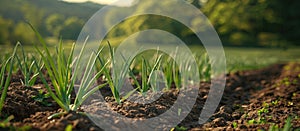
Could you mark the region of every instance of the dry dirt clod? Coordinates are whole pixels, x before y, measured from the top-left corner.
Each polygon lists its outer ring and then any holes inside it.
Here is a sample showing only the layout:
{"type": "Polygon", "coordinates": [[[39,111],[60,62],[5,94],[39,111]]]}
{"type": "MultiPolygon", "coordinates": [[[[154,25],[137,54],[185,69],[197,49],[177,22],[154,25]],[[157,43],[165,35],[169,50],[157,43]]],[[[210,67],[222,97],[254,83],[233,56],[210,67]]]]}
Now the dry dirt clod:
{"type": "Polygon", "coordinates": [[[217,118],[212,121],[212,122],[215,128],[216,127],[222,127],[227,125],[226,120],[222,117],[218,118],[217,118]]]}

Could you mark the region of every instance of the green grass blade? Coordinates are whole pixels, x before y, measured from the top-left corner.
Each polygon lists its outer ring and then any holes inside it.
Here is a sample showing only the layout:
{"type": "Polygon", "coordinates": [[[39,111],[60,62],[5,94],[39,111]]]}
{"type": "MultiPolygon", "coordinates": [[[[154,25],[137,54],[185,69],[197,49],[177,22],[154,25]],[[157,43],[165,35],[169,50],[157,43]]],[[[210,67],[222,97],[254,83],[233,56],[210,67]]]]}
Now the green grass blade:
{"type": "Polygon", "coordinates": [[[122,97],[121,101],[123,101],[129,98],[137,89],[138,88],[134,89],[129,92],[124,96],[122,97]]]}
{"type": "Polygon", "coordinates": [[[44,56],[42,52],[35,46],[38,50],[39,54],[41,54],[41,56],[45,58],[43,58],[45,65],[45,66],[47,69],[50,77],[54,80],[55,77],[55,81],[52,81],[55,88],[55,89],[59,95],[57,95],[61,98],[59,99],[62,99],[62,94],[59,88],[60,88],[58,82],[59,82],[59,78],[57,78],[61,75],[59,75],[56,67],[54,63],[55,63],[52,57],[45,41],[37,30],[29,23],[28,24],[34,32],[38,39],[42,45],[46,53],[46,56],[44,56]],[[46,62],[48,63],[45,63],[46,62]]]}
{"type": "Polygon", "coordinates": [[[86,93],[84,95],[81,100],[80,106],[82,103],[83,102],[90,96],[103,87],[107,85],[107,83],[102,84],[100,85],[95,87],[86,93]]]}
{"type": "Polygon", "coordinates": [[[154,71],[158,69],[160,65],[161,60],[163,55],[162,54],[160,55],[159,56],[155,61],[155,63],[151,70],[149,76],[147,85],[148,84],[149,86],[150,82],[150,79],[154,71]]]}
{"type": "Polygon", "coordinates": [[[292,127],[291,122],[292,122],[292,118],[290,117],[288,117],[285,122],[285,124],[283,128],[283,131],[290,131],[291,127],[292,127]]]}
{"type": "Polygon", "coordinates": [[[141,84],[140,86],[138,79],[137,81],[135,74],[134,76],[133,70],[129,68],[129,74],[132,79],[133,79],[134,83],[141,92],[141,84]]]}
{"type": "MultiPolygon", "coordinates": [[[[92,87],[90,86],[94,83],[93,82],[97,81],[97,80],[100,76],[104,70],[104,69],[107,65],[109,63],[106,63],[102,68],[101,70],[96,73],[96,75],[94,75],[94,77],[90,79],[87,85],[85,86],[88,87],[92,87]]],[[[86,92],[88,89],[89,88],[85,88],[84,92],[86,92]]],[[[95,59],[95,61],[94,64],[96,61],[95,59]]]]}
{"type": "MultiPolygon", "coordinates": [[[[54,87],[55,92],[56,92],[59,99],[61,100],[64,99],[60,96],[62,96],[60,91],[58,87],[57,80],[54,73],[53,72],[53,71],[50,66],[50,64],[46,56],[44,56],[44,55],[41,51],[40,49],[35,46],[36,49],[41,56],[42,60],[44,61],[44,65],[47,70],[47,72],[54,87]]],[[[37,67],[38,69],[38,66],[37,67]]]]}
{"type": "MultiPolygon", "coordinates": [[[[49,86],[47,81],[46,81],[45,77],[41,71],[40,69],[39,71],[39,75],[47,90],[50,95],[59,106],[66,111],[69,111],[68,107],[65,105],[64,104],[55,94],[49,86]]],[[[39,68],[37,64],[35,62],[35,66],[38,68],[39,68]]]]}
{"type": "Polygon", "coordinates": [[[91,71],[90,73],[89,67],[90,68],[92,69],[91,64],[92,66],[91,62],[92,58],[92,53],[87,63],[87,68],[86,66],[85,72],[83,77],[82,79],[81,77],[82,81],[79,86],[79,90],[78,88],[76,99],[77,98],[76,100],[80,100],[78,98],[82,97],[82,96],[84,93],[84,88],[87,87],[86,84],[89,79],[90,75],[91,71]],[[89,70],[88,72],[86,71],[89,70]]]}
{"type": "Polygon", "coordinates": [[[141,73],[142,85],[142,93],[146,92],[148,90],[147,83],[147,66],[145,58],[142,58],[142,64],[141,68],[143,69],[141,71],[142,75],[141,73]]]}
{"type": "MultiPolygon", "coordinates": [[[[10,65],[7,77],[5,81],[3,89],[0,100],[0,113],[2,112],[3,104],[4,104],[8,89],[8,88],[10,84],[10,78],[11,80],[13,66],[14,60],[16,53],[17,48],[19,44],[17,44],[14,49],[13,53],[10,59],[9,58],[10,65]]],[[[3,69],[7,69],[5,68],[7,67],[8,63],[5,65],[6,67],[3,69]]]]}
{"type": "Polygon", "coordinates": [[[4,82],[5,78],[4,75],[5,77],[5,72],[7,65],[11,58],[10,56],[5,62],[6,63],[2,64],[0,75],[1,76],[0,89],[1,91],[3,87],[5,80],[4,82]]]}

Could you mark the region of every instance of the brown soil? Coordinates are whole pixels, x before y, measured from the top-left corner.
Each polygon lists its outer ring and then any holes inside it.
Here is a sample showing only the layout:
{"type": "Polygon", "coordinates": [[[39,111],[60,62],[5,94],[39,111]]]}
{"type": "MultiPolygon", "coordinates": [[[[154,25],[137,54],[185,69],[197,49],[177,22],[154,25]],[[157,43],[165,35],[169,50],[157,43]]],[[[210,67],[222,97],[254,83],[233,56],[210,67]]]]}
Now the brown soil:
{"type": "MultiPolygon", "coordinates": [[[[197,100],[192,110],[188,115],[177,127],[184,127],[190,130],[255,130],[262,129],[267,130],[272,124],[276,124],[281,128],[285,125],[285,120],[289,117],[293,118],[292,124],[293,128],[300,128],[300,64],[292,63],[287,64],[276,64],[260,70],[242,71],[232,73],[227,75],[226,87],[221,101],[216,111],[204,125],[198,125],[198,119],[208,94],[210,83],[201,83],[198,94],[197,100]]],[[[42,84],[38,84],[33,87],[23,87],[20,82],[21,75],[14,75],[12,82],[9,88],[5,104],[2,113],[2,119],[12,114],[15,118],[8,124],[12,127],[21,127],[25,125],[30,126],[32,130],[64,130],[68,125],[72,125],[73,130],[101,130],[101,127],[97,127],[87,116],[72,112],[51,120],[46,119],[50,115],[61,111],[57,104],[50,98],[45,98],[42,102],[34,100],[34,97],[41,93],[47,93],[42,84]]],[[[171,107],[178,96],[178,90],[174,89],[167,91],[157,100],[151,103],[145,104],[138,104],[127,101],[120,105],[115,103],[109,92],[109,88],[107,87],[100,90],[105,97],[107,103],[112,110],[124,116],[131,118],[151,118],[164,113],[171,107]]],[[[93,103],[84,103],[88,104],[93,107],[93,103]]],[[[116,117],[113,121],[119,121],[116,117]]],[[[13,128],[4,128],[8,130],[13,128]]],[[[100,107],[95,105],[94,107],[100,107]]]]}

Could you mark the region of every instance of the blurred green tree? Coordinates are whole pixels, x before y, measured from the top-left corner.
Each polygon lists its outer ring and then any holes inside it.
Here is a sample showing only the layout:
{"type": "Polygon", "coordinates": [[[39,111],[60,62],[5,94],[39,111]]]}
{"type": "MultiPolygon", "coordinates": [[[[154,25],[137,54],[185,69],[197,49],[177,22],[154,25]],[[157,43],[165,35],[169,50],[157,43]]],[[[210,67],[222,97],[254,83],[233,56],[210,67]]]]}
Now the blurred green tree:
{"type": "Polygon", "coordinates": [[[60,32],[63,28],[65,19],[63,15],[59,14],[53,14],[49,16],[48,16],[45,21],[47,31],[50,32],[51,35],[57,37],[59,37],[60,33],[60,32]]]}
{"type": "Polygon", "coordinates": [[[26,21],[27,21],[35,27],[35,28],[40,29],[42,28],[43,24],[44,13],[45,11],[29,4],[30,3],[25,3],[25,4],[21,6],[21,10],[23,14],[25,22],[26,21]]]}
{"type": "Polygon", "coordinates": [[[6,44],[10,43],[10,33],[12,29],[13,25],[13,22],[11,20],[7,20],[3,18],[0,16],[0,45],[2,44],[6,44]]]}
{"type": "Polygon", "coordinates": [[[84,21],[76,17],[71,17],[67,19],[64,23],[63,27],[60,32],[60,36],[61,35],[63,39],[69,39],[73,40],[77,39],[78,36],[84,24],[84,21]]]}
{"type": "Polygon", "coordinates": [[[261,46],[283,46],[288,43],[293,44],[299,44],[299,40],[296,36],[300,36],[300,30],[299,26],[300,20],[300,14],[298,10],[300,5],[300,1],[290,0],[280,1],[258,0],[209,0],[201,9],[208,17],[217,30],[223,41],[228,44],[240,45],[261,46]]]}
{"type": "Polygon", "coordinates": [[[36,37],[33,30],[30,27],[27,23],[23,22],[20,22],[16,24],[13,32],[13,38],[14,36],[12,44],[16,43],[18,41],[22,43],[23,44],[35,44],[33,43],[37,42],[35,38],[36,38],[36,37]]]}

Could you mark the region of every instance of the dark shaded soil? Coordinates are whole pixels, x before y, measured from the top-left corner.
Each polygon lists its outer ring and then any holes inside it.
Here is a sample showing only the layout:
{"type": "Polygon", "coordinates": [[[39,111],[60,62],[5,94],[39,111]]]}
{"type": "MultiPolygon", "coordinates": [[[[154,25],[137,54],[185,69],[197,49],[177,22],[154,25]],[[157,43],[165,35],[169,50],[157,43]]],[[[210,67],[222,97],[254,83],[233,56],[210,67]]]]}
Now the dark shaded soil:
{"type": "MultiPolygon", "coordinates": [[[[183,127],[189,130],[255,130],[262,129],[267,130],[272,125],[276,125],[280,128],[284,127],[285,121],[288,117],[293,118],[292,123],[293,128],[300,128],[300,64],[292,63],[287,64],[276,64],[260,70],[241,71],[233,73],[227,75],[226,87],[221,101],[216,111],[204,125],[198,125],[198,119],[207,97],[210,87],[210,83],[201,82],[196,103],[188,115],[177,127],[183,127]]],[[[15,118],[10,123],[11,126],[20,127],[27,125],[31,127],[31,130],[64,130],[68,125],[72,125],[73,130],[101,130],[101,128],[96,126],[87,116],[72,112],[61,117],[50,120],[47,119],[48,116],[61,111],[51,98],[45,98],[42,102],[34,99],[34,96],[46,93],[41,83],[33,87],[27,87],[21,86],[19,80],[21,76],[15,75],[10,86],[5,104],[2,113],[2,117],[6,117],[12,114],[15,118]]],[[[108,87],[101,89],[107,104],[112,110],[124,116],[131,118],[152,118],[166,112],[171,107],[178,96],[178,90],[174,89],[167,91],[157,100],[151,103],[145,104],[139,104],[126,101],[122,104],[118,105],[111,96],[108,87]]],[[[96,103],[86,103],[95,110],[100,110],[96,103]]],[[[112,121],[118,121],[117,117],[112,121]]]]}

